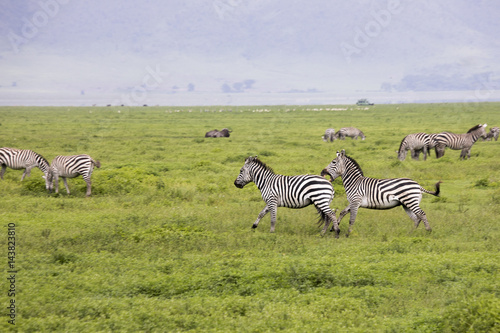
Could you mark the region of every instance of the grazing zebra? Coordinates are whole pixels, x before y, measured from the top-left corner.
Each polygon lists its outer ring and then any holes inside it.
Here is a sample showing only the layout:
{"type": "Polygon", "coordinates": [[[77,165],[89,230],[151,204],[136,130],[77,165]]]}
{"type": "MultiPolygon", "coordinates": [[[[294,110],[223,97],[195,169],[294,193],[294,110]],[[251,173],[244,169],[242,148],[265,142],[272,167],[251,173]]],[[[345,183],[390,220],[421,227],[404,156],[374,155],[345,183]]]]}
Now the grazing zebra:
{"type": "Polygon", "coordinates": [[[492,127],[488,133],[486,135],[482,136],[482,139],[487,141],[491,141],[493,137],[497,142],[500,132],[500,128],[498,127],[492,127]]]}
{"type": "Polygon", "coordinates": [[[260,212],[252,227],[256,229],[260,221],[269,211],[271,215],[271,227],[270,232],[274,232],[277,212],[277,207],[300,208],[313,204],[320,215],[320,221],[325,223],[322,233],[326,232],[330,223],[333,222],[333,228],[336,232],[336,238],[340,231],[336,219],[335,212],[331,210],[330,204],[334,196],[334,190],[332,184],[324,178],[317,175],[308,175],[286,176],[277,174],[269,167],[256,157],[248,157],[246,161],[234,183],[235,187],[242,188],[247,184],[251,182],[255,183],[261,192],[262,197],[266,204],[265,208],[260,212]]]}
{"type": "Polygon", "coordinates": [[[59,177],[62,178],[68,194],[69,196],[70,192],[67,182],[67,178],[73,178],[82,175],[82,177],[85,181],[87,185],[86,197],[91,196],[91,176],[94,166],[100,169],[100,161],[94,160],[88,155],[74,155],[72,156],[56,156],[52,162],[51,168],[53,179],[51,179],[51,185],[50,190],[52,190],[52,185],[55,181],[55,190],[57,194],[59,191],[59,177]]]}
{"type": "Polygon", "coordinates": [[[430,144],[430,138],[428,134],[424,133],[417,133],[413,134],[410,134],[403,138],[400,145],[398,152],[398,158],[400,161],[404,161],[406,157],[408,149],[410,150],[412,159],[418,160],[419,158],[420,151],[422,151],[424,155],[424,161],[427,157],[428,147],[430,144]]]}
{"type": "Polygon", "coordinates": [[[343,127],[345,128],[341,128],[336,134],[335,137],[341,140],[345,140],[345,136],[350,137],[357,140],[358,137],[361,137],[362,140],[365,140],[366,137],[362,131],[356,128],[352,127],[343,127]]]}
{"type": "Polygon", "coordinates": [[[23,150],[5,147],[0,149],[0,162],[1,168],[0,173],[0,177],[3,181],[3,176],[5,172],[7,167],[14,169],[14,170],[25,169],[25,170],[22,176],[21,181],[27,176],[29,177],[32,168],[37,167],[46,175],[44,176],[46,183],[46,189],[49,190],[50,166],[48,162],[44,157],[37,153],[31,150],[23,150]]]}
{"type": "Polygon", "coordinates": [[[340,214],[337,223],[339,226],[343,217],[350,212],[350,224],[347,237],[352,230],[359,207],[373,209],[389,209],[401,205],[409,216],[414,222],[416,228],[422,220],[426,229],[431,231],[425,212],[418,206],[422,198],[422,192],[438,196],[440,190],[439,185],[441,182],[436,183],[436,191],[432,192],[423,188],[416,182],[410,179],[405,178],[387,179],[379,179],[364,177],[363,173],[358,163],[350,157],[345,155],[345,149],[336,155],[338,156],[321,172],[321,176],[330,175],[332,181],[339,176],[342,178],[343,184],[349,204],[340,214]]]}
{"type": "Polygon", "coordinates": [[[335,132],[334,128],[330,128],[326,129],[325,133],[322,137],[323,141],[326,142],[333,142],[335,139],[335,132]]]}
{"type": "Polygon", "coordinates": [[[477,141],[479,137],[486,135],[485,129],[488,124],[479,124],[469,129],[468,133],[462,134],[458,134],[447,132],[442,132],[436,136],[436,155],[438,159],[443,156],[445,151],[445,147],[455,150],[461,150],[460,159],[470,158],[470,151],[473,144],[477,141]]]}

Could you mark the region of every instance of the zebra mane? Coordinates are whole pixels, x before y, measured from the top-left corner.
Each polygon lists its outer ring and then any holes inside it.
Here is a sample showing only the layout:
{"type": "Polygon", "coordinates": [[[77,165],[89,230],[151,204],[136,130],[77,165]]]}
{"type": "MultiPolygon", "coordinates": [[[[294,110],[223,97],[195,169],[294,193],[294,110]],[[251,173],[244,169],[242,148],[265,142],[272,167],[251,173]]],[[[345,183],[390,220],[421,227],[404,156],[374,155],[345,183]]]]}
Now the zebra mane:
{"type": "Polygon", "coordinates": [[[406,135],[402,140],[399,147],[398,152],[399,153],[400,152],[403,145],[404,140],[405,142],[406,137],[406,135]]]}
{"type": "Polygon", "coordinates": [[[249,157],[247,161],[254,162],[258,165],[262,167],[266,170],[272,172],[273,174],[275,173],[273,169],[267,165],[256,156],[254,157],[249,157]]]}
{"type": "Polygon", "coordinates": [[[352,157],[345,155],[345,157],[355,165],[361,174],[361,176],[365,176],[363,174],[363,172],[360,166],[357,161],[352,158],[352,157]]]}
{"type": "Polygon", "coordinates": [[[473,127],[474,128],[469,129],[467,133],[470,133],[484,126],[481,124],[479,124],[473,127]]]}

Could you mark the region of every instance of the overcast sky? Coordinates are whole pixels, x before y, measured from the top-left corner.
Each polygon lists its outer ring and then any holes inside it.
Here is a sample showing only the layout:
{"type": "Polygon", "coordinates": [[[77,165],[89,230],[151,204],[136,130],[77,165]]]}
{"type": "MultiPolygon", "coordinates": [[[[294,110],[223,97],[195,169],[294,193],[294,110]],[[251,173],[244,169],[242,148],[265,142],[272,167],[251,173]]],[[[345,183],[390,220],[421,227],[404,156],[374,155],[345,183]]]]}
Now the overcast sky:
{"type": "Polygon", "coordinates": [[[0,105],[144,105],[332,104],[355,103],[358,98],[367,98],[376,103],[500,100],[500,2],[495,0],[446,0],[442,1],[390,0],[373,1],[257,0],[152,0],[139,2],[126,0],[44,0],[28,1],[0,0],[0,105]]]}

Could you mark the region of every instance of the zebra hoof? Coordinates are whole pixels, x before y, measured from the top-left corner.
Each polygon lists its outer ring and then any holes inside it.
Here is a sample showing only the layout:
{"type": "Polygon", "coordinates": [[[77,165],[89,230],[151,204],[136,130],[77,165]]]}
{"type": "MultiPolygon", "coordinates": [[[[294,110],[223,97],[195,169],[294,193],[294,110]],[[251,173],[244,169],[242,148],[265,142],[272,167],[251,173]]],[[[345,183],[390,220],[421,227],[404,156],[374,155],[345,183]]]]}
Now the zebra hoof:
{"type": "Polygon", "coordinates": [[[252,224],[252,229],[258,228],[256,227],[258,226],[254,224],[253,226],[252,224]]]}

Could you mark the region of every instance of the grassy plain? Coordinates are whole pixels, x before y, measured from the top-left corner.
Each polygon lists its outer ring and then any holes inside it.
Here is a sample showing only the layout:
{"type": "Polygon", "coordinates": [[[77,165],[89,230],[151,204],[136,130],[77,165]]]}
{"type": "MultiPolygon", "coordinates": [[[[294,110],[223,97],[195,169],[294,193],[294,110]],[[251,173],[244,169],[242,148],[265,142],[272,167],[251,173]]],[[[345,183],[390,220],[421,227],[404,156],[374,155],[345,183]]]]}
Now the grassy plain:
{"type": "MultiPolygon", "coordinates": [[[[473,104],[423,104],[377,105],[366,110],[343,106],[201,107],[182,108],[160,107],[0,108],[0,146],[32,149],[51,161],[55,156],[86,153],[101,161],[102,167],[93,171],[93,197],[85,198],[85,182],[80,178],[68,180],[73,194],[67,196],[61,183],[61,195],[46,194],[40,170],[34,169],[31,176],[20,183],[22,172],[9,169],[0,183],[3,266],[1,331],[38,332],[166,332],[170,331],[225,332],[500,332],[500,224],[500,142],[478,142],[473,146],[471,160],[459,161],[459,151],[449,151],[438,161],[433,154],[427,161],[397,160],[395,153],[402,138],[408,133],[450,131],[462,134],[477,123],[500,126],[500,103],[473,104]],[[422,225],[417,230],[401,208],[384,211],[360,210],[350,238],[319,235],[314,207],[299,210],[279,209],[276,233],[270,235],[268,215],[254,231],[250,228],[264,204],[254,184],[238,190],[233,183],[246,157],[255,154],[280,174],[319,174],[341,148],[358,161],[367,177],[410,177],[431,191],[438,180],[443,180],[441,198],[425,195],[422,203],[434,232],[428,235],[422,225]],[[16,224],[15,326],[8,323],[7,224],[16,224]],[[356,126],[365,132],[367,140],[324,142],[320,138],[327,127],[356,126]],[[204,132],[225,127],[234,130],[230,138],[204,139],[204,132]]],[[[340,179],[334,182],[336,196],[331,207],[343,209],[347,203],[340,179]]],[[[341,230],[348,228],[344,219],[341,230]]]]}

